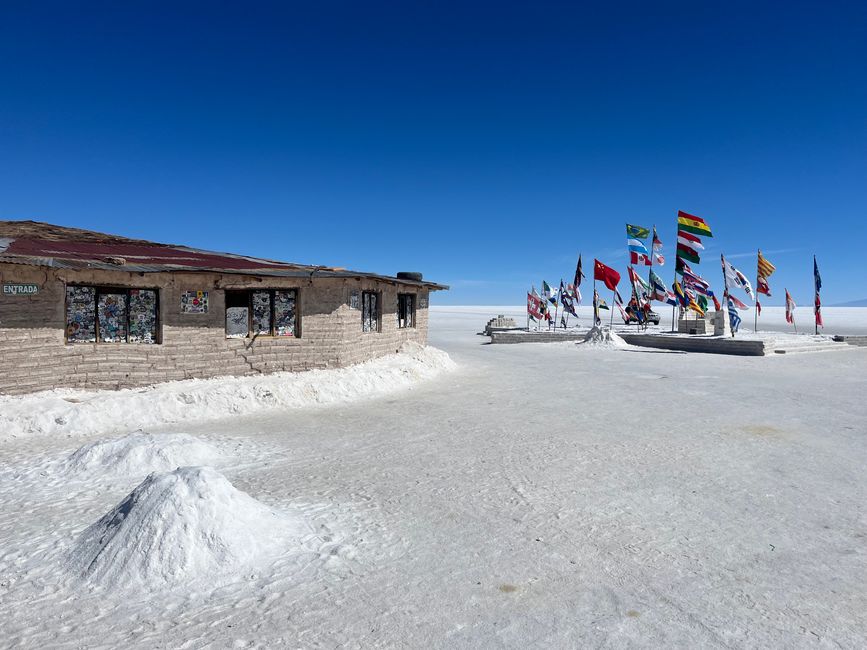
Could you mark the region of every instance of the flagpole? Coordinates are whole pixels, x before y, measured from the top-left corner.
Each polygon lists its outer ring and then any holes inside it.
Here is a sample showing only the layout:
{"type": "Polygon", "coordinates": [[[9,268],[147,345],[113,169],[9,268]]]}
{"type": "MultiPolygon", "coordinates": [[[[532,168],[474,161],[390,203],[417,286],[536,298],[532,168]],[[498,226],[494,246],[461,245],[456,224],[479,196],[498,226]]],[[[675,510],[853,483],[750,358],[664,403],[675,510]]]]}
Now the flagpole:
{"type": "MultiPolygon", "coordinates": [[[[648,285],[652,286],[650,275],[652,272],[653,263],[655,254],[655,250],[654,246],[656,237],[656,231],[655,224],[653,224],[651,234],[650,257],[650,261],[648,277],[648,285]]],[[[647,314],[645,314],[644,330],[647,331],[648,325],[647,314]]],[[[650,306],[650,311],[652,311],[652,298],[648,295],[648,303],[650,306]]]]}
{"type": "Polygon", "coordinates": [[[612,307],[610,310],[610,319],[609,330],[613,330],[613,307],[615,303],[616,287],[615,289],[612,293],[612,307]]]}
{"type": "Polygon", "coordinates": [[[595,268],[594,269],[593,294],[593,300],[592,298],[593,308],[593,327],[598,327],[596,320],[597,320],[598,308],[596,287],[595,268]]]}
{"type": "MultiPolygon", "coordinates": [[[[721,266],[724,282],[724,289],[723,302],[724,314],[723,318],[730,318],[728,311],[729,310],[728,301],[728,290],[726,270],[724,256],[721,252],[721,266]]],[[[732,334],[733,338],[735,334],[734,329],[730,327],[732,334]]],[[[723,324],[723,333],[725,329],[725,321],[723,324]]]]}
{"type": "MultiPolygon", "coordinates": [[[[678,256],[677,241],[677,237],[675,240],[674,273],[674,277],[673,281],[672,290],[674,290],[674,285],[677,281],[677,262],[678,256]]],[[[672,307],[672,333],[676,332],[675,325],[675,313],[677,309],[677,304],[679,301],[675,299],[675,303],[672,307]]]]}
{"type": "Polygon", "coordinates": [[[817,265],[816,257],[814,254],[814,311],[815,331],[815,335],[818,335],[818,328],[819,312],[817,309],[817,305],[819,297],[819,289],[816,283],[816,279],[817,265]]]}
{"type": "Polygon", "coordinates": [[[756,281],[755,308],[754,333],[757,332],[757,322],[759,307],[758,308],[759,302],[759,268],[758,270],[759,263],[760,249],[757,249],[757,270],[756,281]]]}

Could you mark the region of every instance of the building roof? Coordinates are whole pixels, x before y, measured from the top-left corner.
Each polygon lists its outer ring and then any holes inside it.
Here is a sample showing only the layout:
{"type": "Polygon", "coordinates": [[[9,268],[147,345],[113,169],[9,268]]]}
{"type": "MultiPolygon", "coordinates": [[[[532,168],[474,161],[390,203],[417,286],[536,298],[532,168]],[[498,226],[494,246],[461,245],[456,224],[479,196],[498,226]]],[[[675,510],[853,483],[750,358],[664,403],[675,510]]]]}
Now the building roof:
{"type": "Polygon", "coordinates": [[[370,278],[434,290],[445,290],[447,286],[425,281],[349,270],[337,267],[304,265],[140,240],[34,221],[0,221],[0,262],[69,269],[92,269],[133,272],[199,272],[204,271],[276,277],[295,277],[370,278]]]}

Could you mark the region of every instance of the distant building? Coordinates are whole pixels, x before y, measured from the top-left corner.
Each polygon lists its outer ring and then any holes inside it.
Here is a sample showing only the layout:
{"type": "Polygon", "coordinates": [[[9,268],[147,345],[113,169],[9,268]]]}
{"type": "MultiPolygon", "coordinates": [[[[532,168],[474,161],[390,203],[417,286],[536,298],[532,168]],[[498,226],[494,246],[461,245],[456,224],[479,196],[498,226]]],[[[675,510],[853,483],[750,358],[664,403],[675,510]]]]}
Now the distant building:
{"type": "Polygon", "coordinates": [[[418,273],[400,273],[393,277],[320,266],[308,266],[162,244],[30,221],[0,221],[0,393],[14,394],[58,387],[87,388],[137,387],[170,380],[341,367],[396,351],[406,340],[426,344],[429,293],[449,287],[424,281],[418,273]]]}

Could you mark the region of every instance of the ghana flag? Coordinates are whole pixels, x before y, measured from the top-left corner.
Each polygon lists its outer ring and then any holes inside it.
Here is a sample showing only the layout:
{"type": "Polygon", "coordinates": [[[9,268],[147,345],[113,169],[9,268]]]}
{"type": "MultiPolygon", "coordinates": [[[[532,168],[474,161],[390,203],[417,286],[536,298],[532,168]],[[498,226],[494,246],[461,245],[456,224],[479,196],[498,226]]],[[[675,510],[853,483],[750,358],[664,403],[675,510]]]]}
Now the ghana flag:
{"type": "Polygon", "coordinates": [[[702,218],[686,213],[682,211],[678,211],[678,230],[683,231],[697,235],[711,237],[713,236],[711,230],[707,224],[702,218]]]}

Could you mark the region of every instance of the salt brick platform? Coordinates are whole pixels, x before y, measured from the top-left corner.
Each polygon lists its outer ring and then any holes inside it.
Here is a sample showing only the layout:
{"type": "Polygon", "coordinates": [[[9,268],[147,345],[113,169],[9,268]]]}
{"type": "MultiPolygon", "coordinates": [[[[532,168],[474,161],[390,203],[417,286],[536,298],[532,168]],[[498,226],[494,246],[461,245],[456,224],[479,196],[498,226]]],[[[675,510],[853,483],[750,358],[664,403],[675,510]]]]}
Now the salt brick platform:
{"type": "MultiPolygon", "coordinates": [[[[634,333],[615,329],[616,333],[630,345],[675,351],[746,356],[764,356],[774,354],[785,354],[839,350],[848,348],[847,343],[851,345],[865,344],[859,342],[834,340],[828,337],[817,338],[786,335],[779,336],[734,338],[705,335],[690,336],[670,333],[634,333]]],[[[574,342],[583,341],[588,330],[556,331],[514,331],[491,332],[491,344],[574,342]]]]}

